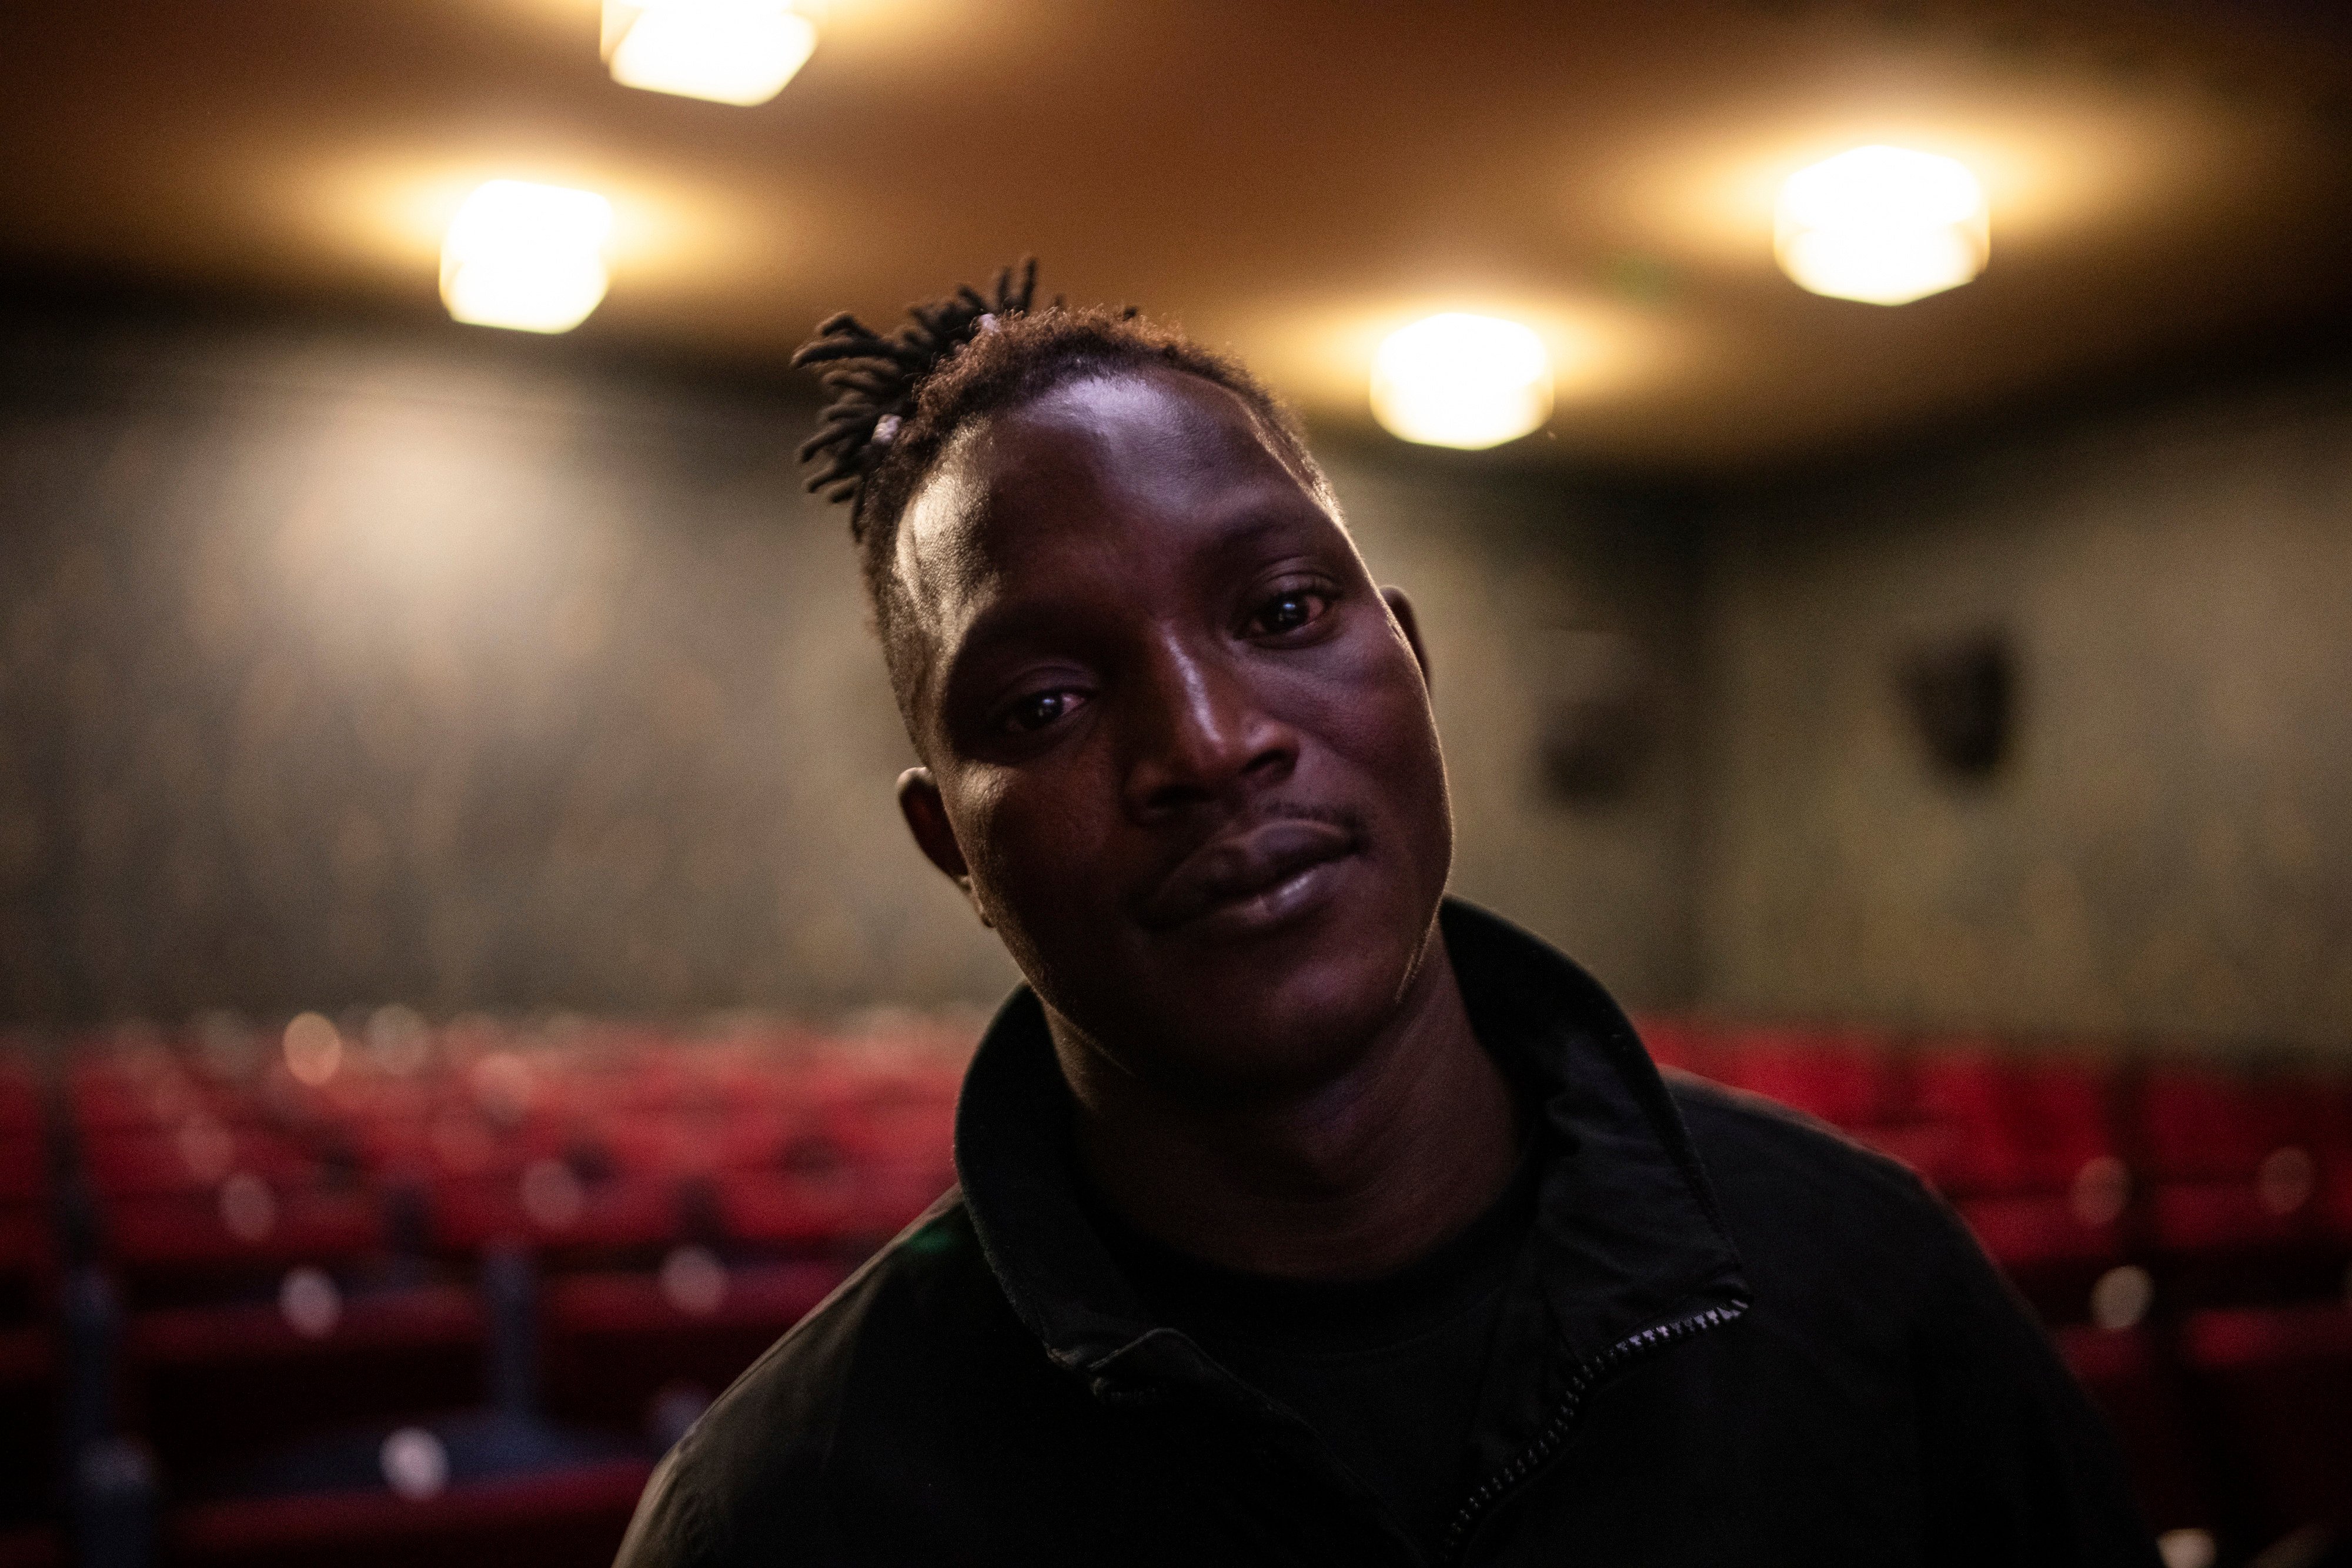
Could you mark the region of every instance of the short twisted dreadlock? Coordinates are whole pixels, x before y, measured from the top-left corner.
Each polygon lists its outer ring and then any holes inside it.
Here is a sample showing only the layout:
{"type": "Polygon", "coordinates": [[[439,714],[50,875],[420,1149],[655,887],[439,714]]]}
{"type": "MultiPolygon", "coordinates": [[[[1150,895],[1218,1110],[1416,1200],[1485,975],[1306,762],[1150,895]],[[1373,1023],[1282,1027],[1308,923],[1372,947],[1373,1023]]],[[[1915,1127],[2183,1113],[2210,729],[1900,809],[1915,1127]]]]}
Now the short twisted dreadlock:
{"type": "Polygon", "coordinates": [[[849,525],[901,706],[909,695],[901,639],[893,634],[908,605],[894,569],[898,517],[954,433],[965,423],[1090,376],[1155,366],[1179,370],[1230,390],[1252,408],[1276,450],[1320,494],[1327,488],[1294,422],[1274,395],[1236,362],[1200,348],[1171,328],[1150,323],[1130,309],[1069,308],[1060,299],[1033,311],[1035,261],[1000,271],[990,297],[965,285],[945,298],[908,307],[909,322],[889,336],[876,332],[845,311],[826,319],[793,358],[794,366],[814,366],[830,398],[817,432],[798,451],[802,461],[818,464],[807,487],[851,507],[849,525]]]}

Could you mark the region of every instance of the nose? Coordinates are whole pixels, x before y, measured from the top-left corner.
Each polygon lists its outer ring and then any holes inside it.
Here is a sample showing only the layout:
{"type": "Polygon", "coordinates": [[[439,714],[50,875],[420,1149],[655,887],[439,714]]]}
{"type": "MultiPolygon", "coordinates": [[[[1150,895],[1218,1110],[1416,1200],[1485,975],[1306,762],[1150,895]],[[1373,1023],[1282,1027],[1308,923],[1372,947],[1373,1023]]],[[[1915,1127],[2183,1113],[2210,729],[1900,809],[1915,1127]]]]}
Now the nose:
{"type": "Polygon", "coordinates": [[[1127,763],[1124,795],[1130,815],[1146,821],[1222,801],[1235,802],[1254,789],[1287,779],[1297,761],[1297,732],[1269,711],[1242,656],[1198,648],[1171,638],[1156,645],[1124,693],[1127,763]]]}

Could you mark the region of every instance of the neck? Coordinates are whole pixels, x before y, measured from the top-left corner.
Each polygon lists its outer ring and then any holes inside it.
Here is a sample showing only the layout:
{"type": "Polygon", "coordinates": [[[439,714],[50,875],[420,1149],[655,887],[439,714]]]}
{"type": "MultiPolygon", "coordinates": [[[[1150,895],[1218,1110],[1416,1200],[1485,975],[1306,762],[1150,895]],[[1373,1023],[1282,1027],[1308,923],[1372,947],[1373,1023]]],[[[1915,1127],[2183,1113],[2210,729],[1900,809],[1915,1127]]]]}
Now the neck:
{"type": "Polygon", "coordinates": [[[1507,1083],[1474,1035],[1443,940],[1433,940],[1403,1004],[1340,1074],[1307,1089],[1262,1098],[1203,1103],[1121,1073],[1054,1016],[1056,1051],[1077,1103],[1077,1145],[1090,1177],[1131,1226],[1189,1254],[1239,1271],[1300,1279],[1370,1279],[1403,1267],[1464,1228],[1505,1190],[1517,1159],[1516,1114],[1507,1083]]]}

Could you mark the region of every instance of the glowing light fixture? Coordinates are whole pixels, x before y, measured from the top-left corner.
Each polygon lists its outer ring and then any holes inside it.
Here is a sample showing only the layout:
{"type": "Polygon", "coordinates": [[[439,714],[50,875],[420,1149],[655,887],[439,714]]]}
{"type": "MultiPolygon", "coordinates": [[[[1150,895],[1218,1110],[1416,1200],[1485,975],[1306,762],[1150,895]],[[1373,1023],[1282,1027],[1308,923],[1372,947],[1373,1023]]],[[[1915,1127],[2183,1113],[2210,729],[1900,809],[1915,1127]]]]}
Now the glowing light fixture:
{"type": "Polygon", "coordinates": [[[442,250],[441,287],[445,303],[456,319],[475,324],[548,333],[568,331],[592,312],[606,292],[608,277],[601,252],[613,225],[610,203],[593,193],[501,179],[480,185],[461,205],[446,232],[442,250]]]}
{"type": "Polygon", "coordinates": [[[1989,221],[1984,193],[1969,168],[1950,158],[1885,145],[1852,149],[1790,176],[1776,208],[1776,251],[1782,269],[1801,287],[1820,295],[1884,305],[1906,303],[1971,281],[1983,269],[1989,256],[1989,221]]]}
{"type": "Polygon", "coordinates": [[[1549,417],[1553,401],[1551,371],[1543,342],[1532,329],[1514,321],[1451,311],[1427,318],[1390,335],[1376,353],[1370,392],[1374,416],[1392,434],[1412,442],[1465,449],[1488,448],[1534,431],[1549,417]]]}
{"type": "Polygon", "coordinates": [[[614,79],[625,86],[740,106],[754,106],[774,98],[811,56],[816,42],[815,24],[785,0],[604,0],[602,48],[614,79]]]}

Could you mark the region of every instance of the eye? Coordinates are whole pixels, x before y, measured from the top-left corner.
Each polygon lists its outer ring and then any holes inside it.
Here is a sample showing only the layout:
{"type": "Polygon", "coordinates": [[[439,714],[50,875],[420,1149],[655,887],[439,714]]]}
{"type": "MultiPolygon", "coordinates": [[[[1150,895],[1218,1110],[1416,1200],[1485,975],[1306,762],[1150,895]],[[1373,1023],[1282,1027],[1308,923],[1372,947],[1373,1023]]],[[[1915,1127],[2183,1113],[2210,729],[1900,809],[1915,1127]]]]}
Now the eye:
{"type": "Polygon", "coordinates": [[[1263,603],[1250,620],[1245,632],[1254,636],[1277,636],[1300,631],[1322,618],[1330,607],[1331,594],[1313,588],[1298,588],[1283,591],[1263,603]]]}
{"type": "Polygon", "coordinates": [[[1011,732],[1024,734],[1039,731],[1064,718],[1085,702],[1085,695],[1075,690],[1058,689],[1032,694],[1016,700],[1006,712],[1001,722],[1002,727],[1011,732]]]}

